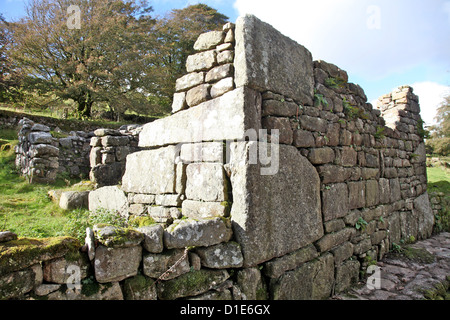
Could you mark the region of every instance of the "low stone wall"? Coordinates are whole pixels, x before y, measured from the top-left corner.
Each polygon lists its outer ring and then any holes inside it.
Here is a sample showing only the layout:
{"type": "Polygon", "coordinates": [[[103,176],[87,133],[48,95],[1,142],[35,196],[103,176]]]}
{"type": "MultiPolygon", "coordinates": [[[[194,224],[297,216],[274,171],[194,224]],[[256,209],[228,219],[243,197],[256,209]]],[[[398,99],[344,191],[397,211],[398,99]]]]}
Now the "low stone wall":
{"type": "Polygon", "coordinates": [[[19,144],[15,147],[16,157],[16,165],[19,169],[21,174],[29,179],[30,182],[34,182],[51,183],[55,181],[58,173],[72,177],[87,177],[90,169],[89,163],[90,141],[92,134],[79,131],[73,131],[67,136],[60,138],[53,137],[48,126],[36,123],[24,117],[19,123],[20,128],[18,134],[19,144]]]}
{"type": "Polygon", "coordinates": [[[223,232],[223,241],[229,239],[231,232],[230,226],[220,218],[200,222],[180,224],[177,232],[195,232],[195,239],[190,240],[192,244],[209,246],[186,249],[184,243],[169,240],[172,236],[159,225],[145,226],[135,230],[106,226],[95,226],[87,231],[86,244],[81,250],[78,241],[67,237],[44,239],[17,239],[17,236],[9,232],[0,232],[0,299],[76,300],[171,300],[179,298],[240,300],[245,299],[267,299],[266,287],[257,268],[236,271],[236,280],[231,281],[231,273],[225,268],[238,268],[242,265],[243,259],[239,245],[233,242],[221,243],[216,232],[223,232]]]}
{"type": "Polygon", "coordinates": [[[89,157],[90,165],[90,180],[99,187],[115,185],[120,182],[124,172],[126,157],[130,154],[139,150],[138,145],[139,140],[138,136],[141,129],[140,125],[125,125],[117,130],[109,129],[98,129],[94,131],[95,136],[91,139],[90,144],[91,148],[89,157]]]}

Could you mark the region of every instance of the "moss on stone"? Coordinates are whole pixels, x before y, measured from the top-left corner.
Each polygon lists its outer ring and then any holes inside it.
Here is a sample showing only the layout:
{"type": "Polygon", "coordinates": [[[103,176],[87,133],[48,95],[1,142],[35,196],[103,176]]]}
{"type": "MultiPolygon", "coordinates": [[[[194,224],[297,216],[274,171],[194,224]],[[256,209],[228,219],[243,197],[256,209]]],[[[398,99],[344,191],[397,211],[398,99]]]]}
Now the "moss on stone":
{"type": "Polygon", "coordinates": [[[165,300],[173,300],[181,297],[194,296],[203,293],[220,284],[227,279],[229,275],[226,271],[220,271],[200,269],[200,270],[187,273],[180,276],[174,279],[160,283],[158,286],[158,298],[165,300]]]}
{"type": "Polygon", "coordinates": [[[54,238],[35,239],[27,238],[22,238],[4,243],[0,244],[0,275],[23,269],[40,262],[45,261],[66,256],[75,259],[81,246],[77,239],[69,237],[56,237],[54,238]]]}

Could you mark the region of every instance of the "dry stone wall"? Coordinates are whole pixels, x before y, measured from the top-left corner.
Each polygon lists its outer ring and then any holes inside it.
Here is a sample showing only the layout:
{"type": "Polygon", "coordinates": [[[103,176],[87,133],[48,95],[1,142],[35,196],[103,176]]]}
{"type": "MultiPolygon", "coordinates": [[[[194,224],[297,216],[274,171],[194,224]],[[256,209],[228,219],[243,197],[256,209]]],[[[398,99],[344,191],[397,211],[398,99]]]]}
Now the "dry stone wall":
{"type": "Polygon", "coordinates": [[[92,134],[81,131],[73,131],[67,136],[60,138],[56,138],[52,136],[50,127],[42,124],[36,123],[29,119],[23,118],[19,123],[20,130],[18,134],[19,144],[15,147],[16,157],[16,165],[19,169],[21,174],[29,179],[30,182],[35,182],[50,183],[54,182],[58,174],[74,177],[87,176],[90,168],[89,163],[90,141],[92,134]]]}
{"type": "MultiPolygon", "coordinates": [[[[435,223],[427,192],[425,158],[418,99],[410,87],[403,87],[381,98],[377,109],[369,104],[362,88],[349,82],[346,71],[324,61],[313,61],[309,51],[253,16],[247,15],[217,31],[201,35],[195,45],[197,53],[187,58],[186,66],[188,73],[177,81],[172,116],[145,125],[139,135],[138,151],[128,154],[121,184],[97,189],[89,194],[89,210],[107,209],[135,221],[142,221],[142,228],[125,230],[99,225],[88,231],[85,248],[93,267],[96,281],[103,284],[121,283],[123,292],[130,289],[131,298],[170,299],[323,299],[342,291],[360,279],[370,263],[381,258],[396,243],[429,237],[435,223]],[[138,293],[131,285],[140,281],[148,291],[138,293]]],[[[100,164],[100,153],[112,158],[112,152],[101,153],[98,137],[93,139],[91,157],[100,164]]]]}

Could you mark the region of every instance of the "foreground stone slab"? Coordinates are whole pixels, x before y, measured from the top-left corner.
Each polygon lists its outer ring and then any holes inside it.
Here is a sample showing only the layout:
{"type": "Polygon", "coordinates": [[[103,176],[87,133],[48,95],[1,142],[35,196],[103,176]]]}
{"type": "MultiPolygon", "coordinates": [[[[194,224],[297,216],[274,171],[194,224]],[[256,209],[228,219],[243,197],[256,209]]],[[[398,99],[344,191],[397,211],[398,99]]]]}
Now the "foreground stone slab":
{"type": "MultiPolygon", "coordinates": [[[[178,112],[170,117],[157,120],[144,126],[140,134],[139,147],[154,147],[172,144],[211,141],[236,140],[243,140],[245,137],[246,130],[251,129],[259,130],[261,127],[260,121],[261,107],[261,95],[257,92],[248,88],[238,88],[223,95],[215,99],[202,103],[194,108],[178,112]]],[[[127,172],[128,170],[128,160],[127,162],[127,172]]]]}
{"type": "Polygon", "coordinates": [[[201,262],[204,267],[215,269],[240,268],[243,264],[243,258],[239,244],[234,242],[229,242],[227,243],[222,243],[214,246],[203,248],[197,248],[196,253],[201,257],[201,262]]]}
{"type": "Polygon", "coordinates": [[[128,200],[123,190],[116,186],[106,186],[90,192],[89,195],[89,210],[94,212],[98,210],[105,210],[109,211],[113,214],[119,214],[126,217],[128,216],[128,200]]]}
{"type": "Polygon", "coordinates": [[[304,264],[296,270],[287,272],[277,280],[271,280],[270,290],[274,300],[318,300],[328,298],[331,294],[334,282],[334,262],[333,255],[328,253],[315,260],[304,264]]]}
{"type": "Polygon", "coordinates": [[[41,262],[62,257],[68,254],[77,254],[81,246],[78,240],[70,237],[56,237],[58,238],[34,239],[22,238],[17,240],[13,240],[5,243],[0,243],[0,274],[5,274],[26,268],[41,262]]]}
{"type": "MultiPolygon", "coordinates": [[[[138,152],[131,154],[127,157],[126,170],[122,180],[122,187],[125,192],[131,192],[143,194],[171,194],[175,193],[176,175],[175,160],[179,152],[179,147],[169,146],[169,147],[146,151],[138,152]]],[[[167,119],[175,117],[183,112],[181,112],[167,119]]],[[[173,132],[178,131],[172,129],[173,132]]]]}
{"type": "Polygon", "coordinates": [[[320,180],[317,172],[307,159],[303,157],[295,147],[279,145],[279,168],[278,173],[271,175],[261,175],[261,164],[253,165],[249,163],[251,152],[257,144],[253,142],[238,142],[231,144],[230,170],[233,189],[233,205],[231,211],[233,230],[237,240],[241,244],[244,257],[244,267],[250,267],[297,250],[321,238],[323,233],[320,193],[320,180]]]}
{"type": "Polygon", "coordinates": [[[236,87],[248,86],[262,92],[267,90],[287,96],[303,104],[312,105],[314,84],[312,55],[306,48],[285,36],[268,24],[251,15],[246,15],[237,19],[236,24],[235,79],[236,87]]]}
{"type": "Polygon", "coordinates": [[[108,248],[100,245],[96,250],[94,263],[95,269],[95,277],[98,282],[101,283],[120,281],[133,276],[137,275],[138,270],[142,257],[142,247],[138,246],[122,248],[108,248]]]}
{"type": "Polygon", "coordinates": [[[179,223],[174,223],[165,230],[164,235],[164,241],[165,245],[168,249],[177,248],[183,248],[193,246],[205,246],[205,247],[229,241],[232,235],[232,229],[220,218],[214,218],[197,221],[191,219],[183,220],[179,220],[179,223]]]}
{"type": "Polygon", "coordinates": [[[201,270],[189,272],[171,280],[158,283],[157,288],[158,298],[164,300],[172,300],[183,297],[194,296],[204,293],[209,290],[220,285],[228,279],[230,274],[225,270],[211,270],[201,269],[201,270]]]}

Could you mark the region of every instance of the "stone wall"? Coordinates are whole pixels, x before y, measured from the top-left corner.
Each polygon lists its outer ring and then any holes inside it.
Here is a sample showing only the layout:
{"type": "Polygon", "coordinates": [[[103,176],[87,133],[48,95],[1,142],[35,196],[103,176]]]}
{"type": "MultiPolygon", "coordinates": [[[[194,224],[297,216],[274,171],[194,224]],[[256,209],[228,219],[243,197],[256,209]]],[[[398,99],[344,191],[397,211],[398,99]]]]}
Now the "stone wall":
{"type": "Polygon", "coordinates": [[[93,227],[96,241],[86,240],[96,279],[99,283],[131,282],[138,269],[145,282],[156,283],[156,294],[148,297],[163,299],[193,298],[204,299],[323,299],[346,289],[365,273],[368,265],[381,258],[392,246],[402,240],[421,239],[431,235],[434,221],[426,186],[425,149],[421,133],[418,99],[409,87],[403,87],[381,98],[378,110],[369,104],[362,88],[349,82],[346,71],[324,61],[313,61],[309,51],[253,16],[244,16],[222,30],[201,35],[195,45],[197,53],[187,58],[187,74],[177,81],[172,116],[145,125],[139,135],[139,150],[128,155],[121,185],[98,188],[89,194],[89,210],[106,209],[134,221],[145,221],[152,225],[128,231],[126,237],[117,235],[123,231],[103,226],[93,227]]]}
{"type": "Polygon", "coordinates": [[[124,172],[126,158],[129,154],[139,150],[138,145],[139,138],[138,136],[141,129],[140,125],[124,125],[117,130],[111,129],[98,129],[94,131],[94,136],[90,141],[91,148],[89,157],[90,167],[89,179],[99,187],[115,185],[120,182],[124,172]]]}
{"type": "Polygon", "coordinates": [[[89,162],[90,142],[92,134],[80,131],[71,131],[69,135],[64,135],[60,138],[53,137],[48,126],[36,123],[24,117],[19,123],[20,128],[18,134],[19,142],[15,149],[16,155],[16,165],[19,169],[21,174],[29,179],[30,182],[53,183],[59,173],[71,177],[87,177],[90,169],[89,162]]]}
{"type": "MultiPolygon", "coordinates": [[[[147,216],[164,225],[170,235],[178,226],[217,217],[230,221],[233,233],[229,240],[239,244],[243,257],[242,270],[257,268],[267,285],[270,298],[281,299],[326,298],[335,292],[344,290],[364,272],[370,261],[382,258],[392,245],[403,239],[421,239],[431,235],[434,220],[426,190],[425,150],[421,134],[420,106],[410,87],[403,87],[381,98],[378,108],[374,109],[360,86],[348,82],[348,73],[334,65],[323,61],[314,61],[308,50],[252,16],[239,18],[235,28],[228,24],[222,32],[213,32],[200,36],[195,47],[199,52],[187,59],[188,74],[177,81],[172,116],[144,126],[138,144],[143,150],[128,156],[121,189],[129,207],[125,214],[147,216]],[[321,276],[311,278],[311,272],[321,276]]],[[[180,247],[196,246],[180,233],[178,241],[169,236],[167,241],[180,242],[180,247]]]]}

